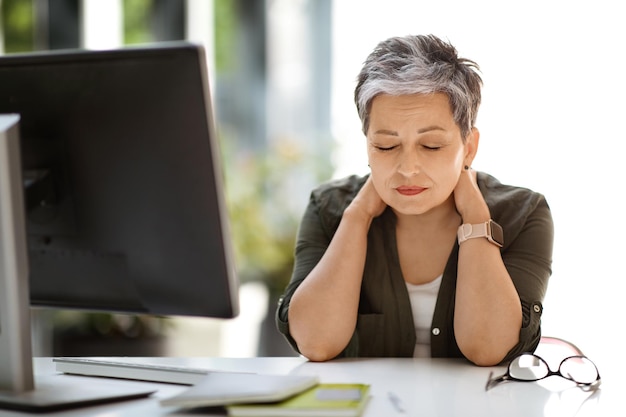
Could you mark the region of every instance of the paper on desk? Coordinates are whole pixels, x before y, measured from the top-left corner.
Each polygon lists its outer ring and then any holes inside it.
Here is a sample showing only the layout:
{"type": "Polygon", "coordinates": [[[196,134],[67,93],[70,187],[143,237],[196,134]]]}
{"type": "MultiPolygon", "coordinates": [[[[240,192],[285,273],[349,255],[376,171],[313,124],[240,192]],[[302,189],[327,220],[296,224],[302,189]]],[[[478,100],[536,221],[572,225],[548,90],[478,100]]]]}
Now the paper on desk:
{"type": "Polygon", "coordinates": [[[241,373],[217,372],[208,375],[195,385],[175,396],[161,400],[161,405],[189,408],[251,403],[280,401],[312,387],[319,383],[318,376],[296,375],[280,375],[241,373]]]}

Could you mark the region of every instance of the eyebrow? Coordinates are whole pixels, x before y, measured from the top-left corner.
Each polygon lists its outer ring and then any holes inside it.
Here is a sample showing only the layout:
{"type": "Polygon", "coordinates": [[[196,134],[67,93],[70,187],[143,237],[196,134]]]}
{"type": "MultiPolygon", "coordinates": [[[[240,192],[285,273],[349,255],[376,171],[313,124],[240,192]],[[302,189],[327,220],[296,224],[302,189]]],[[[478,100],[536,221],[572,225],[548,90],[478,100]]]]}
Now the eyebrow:
{"type": "MultiPolygon", "coordinates": [[[[420,129],[416,132],[419,134],[428,133],[426,132],[435,131],[444,131],[446,130],[442,127],[435,125],[431,125],[433,126],[428,126],[420,129]]],[[[392,130],[386,129],[381,129],[374,132],[374,134],[378,134],[394,136],[398,136],[398,132],[392,130]]]]}
{"type": "Polygon", "coordinates": [[[379,135],[379,134],[381,135],[398,136],[398,133],[395,131],[390,130],[386,129],[381,129],[376,131],[375,130],[374,134],[379,135]]]}

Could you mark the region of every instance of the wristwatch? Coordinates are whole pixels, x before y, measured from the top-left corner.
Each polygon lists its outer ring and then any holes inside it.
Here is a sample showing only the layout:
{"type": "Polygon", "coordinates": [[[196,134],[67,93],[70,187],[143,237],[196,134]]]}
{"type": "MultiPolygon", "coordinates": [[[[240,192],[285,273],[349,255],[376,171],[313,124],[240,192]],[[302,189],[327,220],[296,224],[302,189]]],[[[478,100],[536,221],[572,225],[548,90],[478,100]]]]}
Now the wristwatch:
{"type": "Polygon", "coordinates": [[[490,220],[484,223],[474,224],[462,224],[458,229],[457,234],[459,245],[468,239],[485,237],[490,242],[501,248],[504,242],[503,234],[503,230],[501,226],[493,220],[490,220]]]}

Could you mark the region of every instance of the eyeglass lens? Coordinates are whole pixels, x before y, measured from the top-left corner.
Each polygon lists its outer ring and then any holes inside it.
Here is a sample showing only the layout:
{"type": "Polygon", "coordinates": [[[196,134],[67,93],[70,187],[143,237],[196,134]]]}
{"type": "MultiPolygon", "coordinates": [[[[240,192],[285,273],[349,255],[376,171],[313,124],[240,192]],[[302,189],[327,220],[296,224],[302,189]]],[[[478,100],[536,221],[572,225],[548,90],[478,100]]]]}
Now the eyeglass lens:
{"type": "Polygon", "coordinates": [[[564,377],[580,384],[593,384],[598,378],[598,372],[596,367],[591,360],[582,356],[575,356],[564,359],[561,363],[557,372],[552,372],[546,362],[541,358],[532,354],[523,354],[513,360],[509,366],[509,376],[515,379],[525,381],[535,381],[551,375],[560,375],[564,377]]]}
{"type": "Polygon", "coordinates": [[[509,375],[513,378],[525,381],[534,381],[546,377],[550,371],[546,362],[539,357],[531,354],[523,354],[512,361],[509,366],[509,375]]]}
{"type": "Polygon", "coordinates": [[[592,384],[598,379],[598,372],[596,367],[592,361],[585,357],[571,357],[564,360],[561,364],[559,370],[562,375],[568,376],[577,383],[586,384],[592,384]]]}

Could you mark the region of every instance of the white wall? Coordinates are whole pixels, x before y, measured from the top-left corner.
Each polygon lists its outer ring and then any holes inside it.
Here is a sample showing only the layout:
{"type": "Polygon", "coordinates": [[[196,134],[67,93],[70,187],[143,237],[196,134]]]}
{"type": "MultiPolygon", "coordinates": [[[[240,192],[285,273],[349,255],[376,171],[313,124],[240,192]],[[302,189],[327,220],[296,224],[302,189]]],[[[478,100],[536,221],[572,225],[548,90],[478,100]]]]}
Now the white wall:
{"type": "Polygon", "coordinates": [[[121,0],[110,0],[106,2],[99,0],[82,0],[80,7],[82,15],[81,40],[81,46],[87,49],[110,49],[117,48],[123,45],[123,9],[121,0]]]}
{"type": "Polygon", "coordinates": [[[505,182],[528,187],[545,194],[552,209],[556,230],[553,273],[544,307],[543,333],[569,339],[577,344],[602,367],[601,361],[610,361],[621,338],[619,333],[625,314],[619,304],[626,277],[623,264],[626,230],[623,218],[623,166],[626,136],[624,122],[626,89],[624,47],[626,31],[619,2],[531,0],[513,3],[486,0],[466,1],[336,0],[334,8],[333,107],[334,131],[341,145],[335,157],[340,167],[336,175],[367,172],[364,141],[352,98],[356,76],[363,61],[376,44],[389,36],[432,33],[448,40],[456,46],[461,55],[477,61],[481,67],[485,86],[478,127],[481,132],[481,147],[474,168],[489,172],[505,182]]]}

